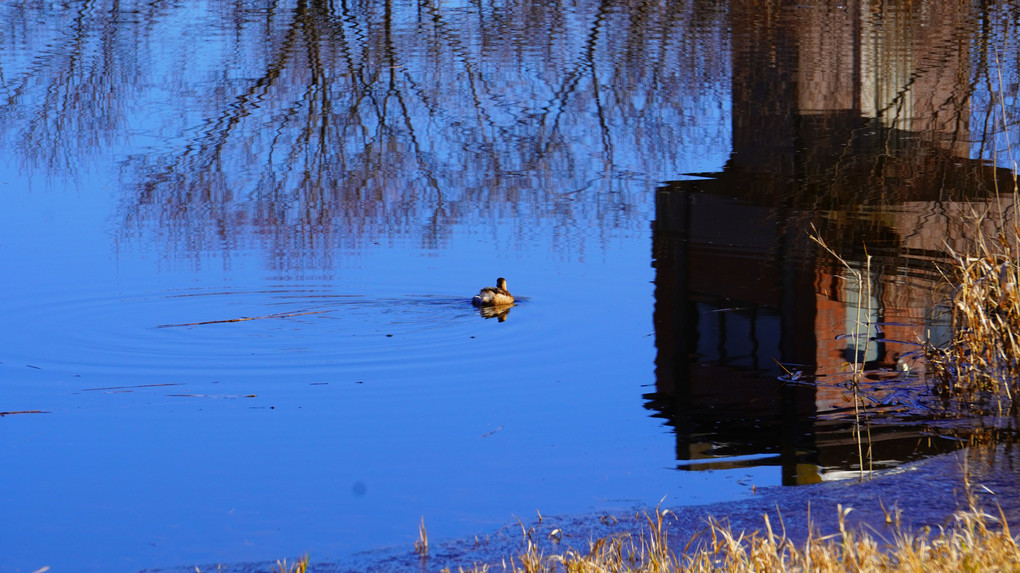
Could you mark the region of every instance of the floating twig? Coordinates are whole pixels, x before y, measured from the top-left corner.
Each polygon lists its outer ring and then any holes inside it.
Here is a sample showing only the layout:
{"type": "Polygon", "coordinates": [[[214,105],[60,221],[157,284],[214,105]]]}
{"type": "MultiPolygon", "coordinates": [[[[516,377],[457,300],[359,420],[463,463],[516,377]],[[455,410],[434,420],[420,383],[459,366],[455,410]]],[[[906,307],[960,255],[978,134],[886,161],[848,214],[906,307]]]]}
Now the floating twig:
{"type": "Polygon", "coordinates": [[[481,437],[484,438],[488,437],[494,434],[503,429],[504,425],[499,426],[493,430],[482,435],[481,437]]]}
{"type": "Polygon", "coordinates": [[[168,386],[174,386],[183,385],[180,383],[157,383],[153,384],[133,385],[126,386],[104,387],[83,389],[82,391],[99,391],[122,390],[141,388],[161,387],[168,386]]]}
{"type": "Polygon", "coordinates": [[[177,324],[168,324],[160,325],[156,328],[184,327],[214,324],[231,323],[255,320],[266,319],[285,318],[331,312],[328,310],[322,310],[320,311],[313,311],[294,313],[280,313],[262,316],[250,317],[245,317],[229,319],[205,321],[177,324]]]}

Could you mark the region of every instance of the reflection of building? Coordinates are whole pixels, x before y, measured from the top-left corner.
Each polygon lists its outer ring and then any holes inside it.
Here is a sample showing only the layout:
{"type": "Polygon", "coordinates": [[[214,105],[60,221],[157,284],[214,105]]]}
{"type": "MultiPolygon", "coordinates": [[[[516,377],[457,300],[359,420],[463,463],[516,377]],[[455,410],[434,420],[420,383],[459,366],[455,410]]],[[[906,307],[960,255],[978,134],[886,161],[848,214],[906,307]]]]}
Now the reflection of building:
{"type": "Polygon", "coordinates": [[[825,0],[808,0],[804,2],[739,0],[730,3],[733,45],[734,159],[742,162],[762,156],[771,169],[792,167],[774,162],[774,153],[786,153],[795,142],[795,124],[817,114],[834,117],[840,112],[873,120],[878,126],[933,138],[965,158],[969,115],[972,31],[977,19],[972,4],[956,2],[886,2],[851,0],[836,5],[825,0]],[[763,133],[775,136],[771,146],[761,145],[763,133]]]}
{"type": "MultiPolygon", "coordinates": [[[[658,190],[653,241],[656,281],[657,393],[648,396],[651,408],[658,410],[676,427],[679,460],[771,455],[782,465],[784,483],[800,483],[817,474],[807,466],[840,467],[857,455],[846,421],[822,421],[818,416],[848,408],[848,392],[833,383],[849,379],[844,366],[856,357],[865,361],[869,370],[895,370],[899,357],[917,349],[913,342],[946,328],[933,308],[940,280],[931,262],[950,262],[943,242],[965,244],[964,226],[956,225],[956,233],[939,232],[976,204],[988,209],[993,203],[943,203],[921,200],[890,205],[887,211],[845,211],[773,206],[799,191],[792,180],[787,194],[774,184],[768,196],[739,196],[739,190],[768,187],[760,178],[729,170],[712,179],[673,183],[658,190]],[[819,234],[861,272],[864,289],[828,257],[813,253],[809,237],[810,223],[816,224],[819,234]],[[870,338],[866,347],[850,335],[858,319],[857,300],[864,300],[860,315],[870,338]],[[790,376],[783,368],[819,382],[818,387],[779,381],[790,376]],[[872,258],[869,274],[864,263],[864,244],[872,258]]],[[[872,429],[876,460],[901,460],[949,446],[924,437],[921,423],[894,417],[878,422],[872,429]]]]}
{"type": "Polygon", "coordinates": [[[796,448],[800,437],[810,430],[808,419],[814,412],[812,387],[778,383],[775,360],[789,364],[800,362],[796,357],[813,355],[815,344],[812,332],[813,308],[797,302],[814,291],[811,270],[795,251],[803,251],[803,236],[786,232],[784,218],[770,216],[768,207],[744,205],[679,184],[657,192],[657,214],[653,240],[656,271],[656,297],[657,391],[650,406],[661,411],[676,428],[679,460],[692,460],[706,455],[737,456],[747,454],[779,454],[784,461],[784,477],[797,470],[785,460],[797,460],[796,452],[780,451],[787,446],[796,448]]]}
{"type": "MultiPolygon", "coordinates": [[[[968,25],[966,7],[922,2],[894,10],[851,2],[843,9],[830,8],[828,3],[771,3],[777,10],[762,10],[759,2],[733,2],[733,153],[723,172],[698,180],[673,183],[657,191],[653,247],[656,281],[657,390],[648,403],[677,428],[678,460],[687,461],[750,455],[754,464],[781,464],[784,484],[819,479],[816,467],[847,467],[857,454],[847,421],[827,414],[848,408],[847,391],[831,383],[846,379],[845,363],[862,358],[870,369],[894,369],[924,331],[938,336],[939,318],[931,309],[938,275],[931,262],[949,260],[946,245],[963,248],[968,227],[959,225],[959,215],[976,206],[1002,213],[992,199],[997,184],[1011,190],[1010,174],[967,158],[969,38],[958,33],[968,25]],[[862,276],[861,282],[843,279],[847,269],[818,254],[809,237],[810,225],[862,276]],[[817,386],[779,381],[800,375],[820,382],[817,386]],[[867,337],[849,337],[859,320],[866,322],[867,337]]],[[[949,445],[923,437],[923,423],[903,413],[877,419],[871,430],[875,460],[902,460],[949,445]]]]}

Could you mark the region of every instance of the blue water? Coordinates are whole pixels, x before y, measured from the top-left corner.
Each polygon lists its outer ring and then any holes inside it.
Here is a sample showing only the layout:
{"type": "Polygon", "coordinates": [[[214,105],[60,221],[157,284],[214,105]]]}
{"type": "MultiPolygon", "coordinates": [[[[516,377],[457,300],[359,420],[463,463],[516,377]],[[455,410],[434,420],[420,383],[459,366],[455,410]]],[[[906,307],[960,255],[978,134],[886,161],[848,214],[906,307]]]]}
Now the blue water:
{"type": "MultiPolygon", "coordinates": [[[[722,437],[682,435],[647,404],[656,390],[655,257],[656,190],[668,181],[692,181],[748,160],[734,151],[733,29],[748,30],[725,6],[649,5],[640,10],[591,1],[553,7],[474,2],[290,3],[199,0],[137,5],[102,0],[83,4],[0,5],[0,387],[0,571],[118,571],[263,562],[310,553],[316,561],[338,561],[356,550],[412,545],[423,517],[432,540],[483,534],[525,515],[620,511],[667,502],[680,505],[740,499],[783,480],[771,453],[755,450],[693,459],[679,444],[729,446],[722,437]],[[472,295],[503,275],[519,302],[503,319],[486,318],[470,304],[472,295]],[[681,471],[707,459],[726,469],[681,471]]],[[[711,326],[727,304],[697,299],[704,324],[696,349],[705,358],[729,335],[733,365],[771,361],[779,339],[757,341],[783,326],[776,313],[732,315],[728,334],[711,326]]],[[[728,229],[712,227],[705,251],[755,264],[770,248],[727,243],[728,229]]],[[[721,290],[743,278],[711,274],[691,280],[721,290]]],[[[966,140],[978,158],[998,157],[1002,146],[966,140]]],[[[780,216],[768,210],[755,225],[726,220],[735,229],[769,228],[780,216]]],[[[975,97],[986,113],[992,99],[986,82],[975,97]]],[[[738,205],[728,191],[708,209],[738,205]]]]}
{"type": "MultiPolygon", "coordinates": [[[[625,143],[642,129],[672,121],[630,109],[655,93],[633,94],[614,114],[628,126],[612,146],[589,130],[590,96],[556,100],[556,87],[541,87],[541,61],[529,55],[490,92],[483,123],[462,124],[478,110],[458,107],[468,82],[457,67],[424,87],[417,81],[431,76],[421,43],[403,38],[419,80],[398,77],[412,126],[404,126],[395,92],[347,93],[360,85],[338,72],[323,84],[304,83],[308,55],[287,45],[288,25],[259,29],[265,13],[214,17],[220,3],[186,2],[160,11],[146,6],[6,7],[1,19],[19,25],[4,41],[3,157],[0,161],[0,381],[0,412],[29,412],[3,416],[0,446],[0,570],[117,571],[279,559],[307,552],[322,560],[383,545],[413,543],[422,516],[434,538],[477,534],[535,511],[567,513],[654,503],[664,496],[702,501],[739,497],[747,471],[722,476],[676,472],[673,434],[643,408],[642,394],[654,383],[650,222],[655,182],[671,174],[719,169],[726,156],[724,77],[688,96],[704,116],[669,129],[696,138],[707,130],[718,141],[694,155],[663,146],[655,158],[625,143]],[[302,142],[304,113],[321,113],[319,90],[334,90],[332,106],[363,105],[350,125],[324,137],[326,156],[302,142]],[[481,317],[469,298],[502,275],[521,301],[502,322],[481,317]],[[478,137],[498,147],[515,140],[552,148],[540,154],[502,155],[505,165],[493,165],[478,137]],[[261,81],[275,57],[290,58],[274,82],[261,81]],[[430,98],[441,98],[446,110],[430,109],[430,98]]],[[[368,50],[378,14],[368,9],[329,29],[352,33],[354,50],[368,50]]],[[[585,24],[563,40],[583,48],[585,24]]],[[[454,48],[441,56],[451,62],[468,57],[454,48]]],[[[754,471],[757,484],[775,482],[766,471],[754,471]]],[[[401,19],[414,18],[411,4],[397,7],[401,19]]],[[[386,67],[369,56],[365,73],[386,67]]],[[[668,77],[683,73],[670,63],[668,77]]]]}

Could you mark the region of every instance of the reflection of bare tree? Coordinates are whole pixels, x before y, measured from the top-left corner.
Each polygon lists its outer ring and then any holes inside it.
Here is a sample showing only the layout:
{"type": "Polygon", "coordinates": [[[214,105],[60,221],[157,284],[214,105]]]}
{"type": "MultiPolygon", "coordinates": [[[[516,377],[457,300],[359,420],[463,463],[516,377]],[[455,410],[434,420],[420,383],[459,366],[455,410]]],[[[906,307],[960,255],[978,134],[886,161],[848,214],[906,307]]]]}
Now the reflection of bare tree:
{"type": "MultiPolygon", "coordinates": [[[[717,94],[725,81],[725,23],[714,3],[651,3],[638,10],[616,1],[586,2],[568,6],[533,3],[510,7],[465,4],[296,0],[292,3],[266,1],[253,11],[214,1],[207,17],[195,17],[198,7],[150,5],[126,19],[115,2],[65,16],[80,28],[57,52],[62,59],[38,59],[14,79],[5,76],[6,111],[37,118],[22,135],[36,149],[52,150],[60,138],[94,138],[66,142],[60,156],[72,166],[80,153],[122,143],[141,106],[155,106],[149,119],[164,122],[157,132],[168,143],[132,156],[125,172],[138,184],[124,207],[126,233],[148,229],[166,235],[172,245],[189,252],[230,249],[251,240],[268,246],[279,266],[294,264],[293,253],[325,256],[339,246],[416,236],[426,248],[443,245],[461,224],[508,244],[548,232],[561,249],[579,249],[606,229],[635,226],[648,186],[633,192],[627,173],[658,175],[676,163],[684,139],[695,136],[692,119],[707,94],[717,94]],[[69,93],[62,102],[20,96],[45,83],[45,94],[69,93]],[[82,75],[78,61],[87,58],[101,62],[82,75]],[[182,41],[164,41],[180,32],[182,41]]],[[[25,47],[44,6],[10,13],[24,28],[25,47]]],[[[9,134],[24,126],[21,121],[4,122],[9,134]]]]}
{"type": "Polygon", "coordinates": [[[97,6],[84,5],[76,9],[65,8],[48,15],[46,28],[38,25],[38,7],[24,3],[11,3],[1,8],[0,21],[6,22],[3,37],[9,38],[12,45],[4,46],[3,67],[0,71],[3,97],[0,101],[0,129],[17,134],[8,149],[16,148],[27,160],[52,172],[72,172],[77,165],[103,147],[109,146],[125,126],[125,105],[129,102],[141,79],[136,72],[138,61],[130,48],[133,43],[132,30],[106,22],[97,6]]]}
{"type": "Polygon", "coordinates": [[[1017,144],[1020,133],[1020,106],[1016,105],[1020,83],[1020,43],[1016,40],[1020,31],[1020,7],[1014,3],[996,2],[989,5],[981,15],[979,23],[981,32],[977,37],[973,47],[976,56],[972,58],[975,68],[972,83],[975,87],[973,107],[980,112],[975,114],[971,129],[975,134],[971,143],[974,156],[994,160],[1001,165],[1016,168],[1009,163],[1018,159],[1009,147],[1017,144]]]}
{"type": "MultiPolygon", "coordinates": [[[[163,233],[171,246],[193,253],[259,243],[273,253],[276,266],[305,265],[294,254],[327,258],[338,247],[412,238],[426,247],[442,246],[457,232],[479,233],[505,246],[542,234],[564,251],[580,251],[615,228],[630,228],[647,218],[649,184],[631,184],[631,177],[669,178],[688,151],[725,146],[731,46],[741,47],[750,35],[773,25],[774,12],[751,13],[752,23],[737,25],[736,3],[652,1],[635,6],[615,0],[588,0],[566,4],[457,2],[266,0],[252,7],[229,2],[150,4],[127,11],[113,0],[98,0],[79,10],[35,4],[0,7],[7,35],[0,37],[0,128],[32,164],[70,171],[106,149],[129,157],[125,172],[132,190],[125,202],[123,232],[163,233]]],[[[973,100],[969,106],[933,102],[937,109],[995,110],[993,58],[1002,58],[1007,93],[1015,93],[1017,53],[987,47],[1013,45],[1015,8],[995,5],[982,11],[973,51],[954,60],[979,62],[944,93],[973,100]]],[[[831,112],[838,108],[840,85],[825,83],[835,75],[821,73],[803,81],[796,106],[831,112]]],[[[853,150],[844,143],[817,151],[843,153],[840,171],[816,174],[825,181],[868,168],[886,179],[888,164],[855,167],[853,150]]],[[[748,149],[761,149],[762,113],[752,113],[746,130],[748,149]]],[[[962,28],[943,41],[931,33],[943,57],[970,37],[962,28]]],[[[836,29],[845,11],[827,10],[816,30],[836,29]]],[[[833,49],[801,39],[797,54],[834,54],[833,49]]],[[[854,200],[856,189],[849,186],[835,200],[854,200]]],[[[925,61],[919,70],[939,71],[938,62],[925,61]]],[[[938,121],[960,126],[960,113],[938,121]]],[[[907,77],[909,85],[920,85],[924,77],[907,77]]],[[[737,160],[749,158],[737,144],[737,160]]],[[[992,118],[983,135],[997,129],[992,118]]],[[[867,25],[884,24],[871,15],[867,25]]]]}

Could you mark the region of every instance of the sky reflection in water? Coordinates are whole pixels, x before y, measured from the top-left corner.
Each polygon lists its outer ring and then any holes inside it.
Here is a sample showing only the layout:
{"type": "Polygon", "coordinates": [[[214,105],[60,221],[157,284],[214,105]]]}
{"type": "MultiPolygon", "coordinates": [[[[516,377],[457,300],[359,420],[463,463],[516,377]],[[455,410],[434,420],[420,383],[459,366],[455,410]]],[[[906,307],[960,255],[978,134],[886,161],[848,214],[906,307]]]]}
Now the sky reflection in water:
{"type": "MultiPolygon", "coordinates": [[[[733,110],[733,83],[757,72],[751,19],[703,4],[656,6],[635,12],[625,6],[587,3],[555,8],[412,3],[363,6],[191,3],[122,10],[101,2],[78,10],[57,6],[4,6],[1,131],[6,153],[0,165],[0,317],[1,411],[42,410],[2,418],[0,568],[30,570],[45,565],[81,571],[269,560],[308,551],[322,560],[382,544],[411,544],[423,515],[434,538],[480,534],[519,515],[620,510],[639,504],[712,502],[785,481],[766,459],[780,455],[746,437],[726,435],[726,419],[696,420],[687,434],[664,394],[672,329],[652,321],[679,301],[701,315],[696,367],[733,366],[775,385],[771,351],[783,353],[782,309],[731,315],[729,341],[709,320],[733,309],[722,293],[745,278],[739,271],[711,271],[668,293],[672,256],[768,264],[772,244],[743,244],[760,227],[778,221],[802,237],[805,223],[843,210],[866,222],[874,196],[853,193],[860,179],[808,192],[810,209],[791,188],[770,197],[761,173],[812,184],[811,173],[785,174],[783,148],[756,140],[782,136],[782,112],[733,110]],[[469,298],[500,275],[523,300],[502,322],[481,317],[469,298]],[[678,472],[675,468],[709,446],[751,462],[735,471],[678,472]],[[674,228],[664,193],[690,198],[702,222],[674,228]],[[719,190],[684,173],[716,173],[719,190]],[[748,189],[781,202],[763,207],[748,189]],[[699,424],[722,425],[703,435],[699,424]]],[[[914,133],[888,116],[877,125],[861,121],[835,133],[914,133]]],[[[966,155],[988,158],[1000,151],[977,129],[961,138],[966,155]]],[[[800,252],[787,269],[800,279],[814,272],[800,252]]],[[[991,99],[978,89],[972,114],[991,99]]],[[[773,84],[778,110],[788,94],[773,84]]],[[[854,120],[879,111],[859,105],[854,120]]],[[[957,41],[970,31],[946,26],[957,41]]]]}
{"type": "MultiPolygon", "coordinates": [[[[672,495],[702,502],[728,498],[747,488],[729,480],[694,474],[677,480],[671,433],[646,413],[641,396],[654,376],[648,229],[655,182],[679,173],[719,169],[728,150],[724,59],[710,69],[688,59],[726,53],[706,46],[688,54],[676,40],[647,38],[628,48],[658,55],[655,66],[632,66],[641,54],[618,60],[609,29],[623,25],[627,13],[596,14],[594,7],[465,18],[465,9],[405,5],[316,12],[271,4],[244,13],[218,2],[124,12],[102,4],[79,10],[6,6],[2,20],[16,24],[4,44],[3,168],[0,213],[0,263],[12,280],[2,282],[4,411],[43,410],[4,418],[1,568],[29,570],[45,565],[82,571],[269,560],[308,551],[322,559],[385,544],[412,542],[422,515],[434,537],[480,534],[520,515],[622,508],[672,495]],[[503,322],[482,319],[469,297],[503,275],[524,300],[503,322]],[[300,316],[160,328],[285,313],[300,316]],[[688,139],[704,145],[694,155],[675,144],[688,139]],[[598,112],[605,129],[591,129],[598,112]]],[[[698,33],[720,46],[719,21],[698,33]]]]}

